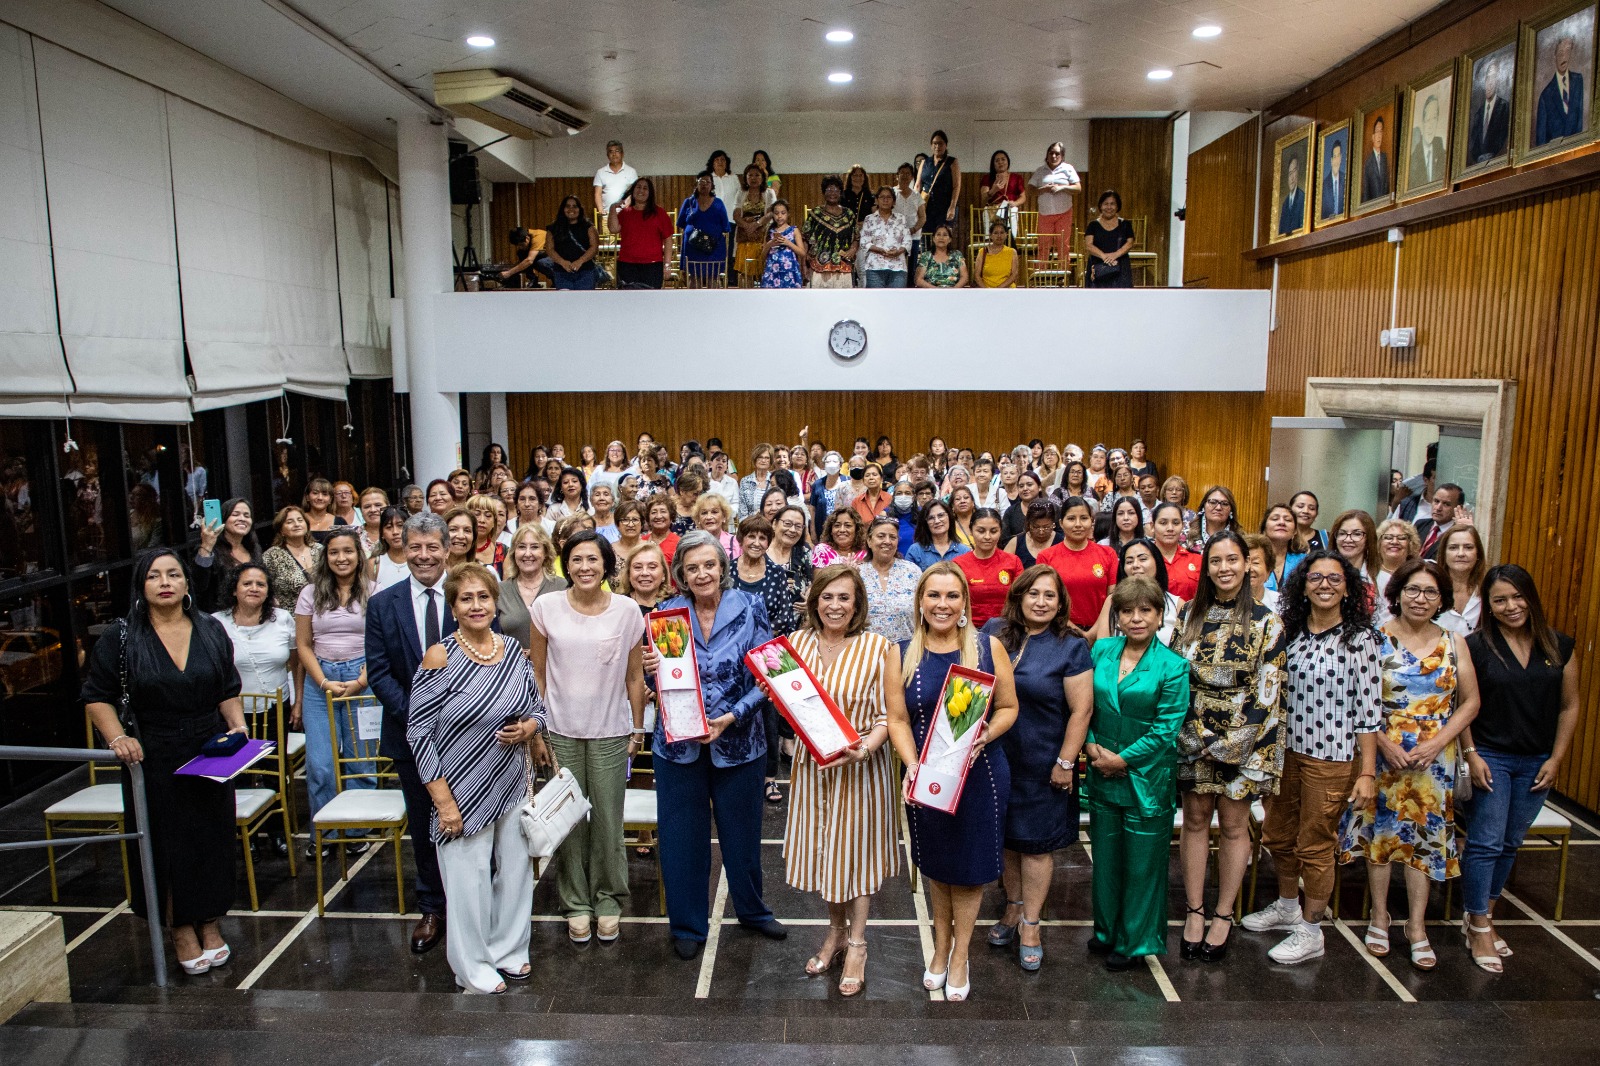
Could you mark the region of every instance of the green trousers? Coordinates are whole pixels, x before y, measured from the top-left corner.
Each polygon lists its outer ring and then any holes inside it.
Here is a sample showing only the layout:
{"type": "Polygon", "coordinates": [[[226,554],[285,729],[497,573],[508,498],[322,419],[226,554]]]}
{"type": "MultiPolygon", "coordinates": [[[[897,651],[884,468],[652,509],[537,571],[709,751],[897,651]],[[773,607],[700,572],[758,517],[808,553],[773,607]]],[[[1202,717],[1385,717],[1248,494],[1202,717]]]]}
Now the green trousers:
{"type": "Polygon", "coordinates": [[[565,916],[619,916],[629,893],[627,860],[623,837],[624,796],[628,763],[628,736],[596,739],[574,739],[551,733],[547,739],[560,766],[571,771],[592,806],[590,818],[573,829],[554,856],[557,891],[565,916]]]}
{"type": "Polygon", "coordinates": [[[1134,809],[1104,804],[1090,798],[1087,803],[1090,818],[1089,832],[1093,849],[1092,893],[1094,936],[1121,956],[1133,957],[1166,953],[1168,876],[1173,820],[1173,808],[1151,814],[1138,813],[1134,809]]]}

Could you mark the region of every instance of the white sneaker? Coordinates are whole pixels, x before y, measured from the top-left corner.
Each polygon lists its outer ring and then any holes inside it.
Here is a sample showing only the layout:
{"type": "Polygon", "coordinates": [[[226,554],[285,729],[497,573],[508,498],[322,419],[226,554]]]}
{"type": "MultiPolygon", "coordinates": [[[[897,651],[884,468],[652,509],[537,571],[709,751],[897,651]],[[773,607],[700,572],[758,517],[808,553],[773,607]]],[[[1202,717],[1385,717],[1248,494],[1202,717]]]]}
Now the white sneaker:
{"type": "Polygon", "coordinates": [[[1263,932],[1277,930],[1291,930],[1301,922],[1301,911],[1298,901],[1279,898],[1266,907],[1244,917],[1242,924],[1245,929],[1254,932],[1263,932]]]}
{"type": "Polygon", "coordinates": [[[1296,965],[1325,955],[1324,944],[1324,936],[1321,927],[1300,923],[1291,932],[1287,938],[1268,952],[1269,957],[1272,961],[1286,965],[1296,965]]]}

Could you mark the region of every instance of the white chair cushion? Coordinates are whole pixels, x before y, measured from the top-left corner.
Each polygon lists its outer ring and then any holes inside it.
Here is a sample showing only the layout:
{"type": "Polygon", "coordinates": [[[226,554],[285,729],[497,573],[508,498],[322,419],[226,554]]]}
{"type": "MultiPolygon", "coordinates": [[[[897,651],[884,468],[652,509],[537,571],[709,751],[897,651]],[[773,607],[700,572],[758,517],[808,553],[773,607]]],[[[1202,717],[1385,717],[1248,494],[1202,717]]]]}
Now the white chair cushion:
{"type": "Polygon", "coordinates": [[[245,822],[255,817],[277,799],[276,791],[268,789],[236,789],[236,819],[240,822],[245,822]]]}
{"type": "Polygon", "coordinates": [[[120,817],[123,813],[123,799],[121,786],[117,784],[99,784],[82,789],[48,807],[44,812],[47,817],[75,816],[80,817],[98,816],[109,817],[120,817]]]}
{"type": "Polygon", "coordinates": [[[657,793],[651,790],[627,789],[624,793],[625,799],[624,803],[623,822],[625,826],[657,826],[658,820],[657,793]]]}
{"type": "Polygon", "coordinates": [[[1536,816],[1532,824],[1534,830],[1564,830],[1571,832],[1572,822],[1558,811],[1546,804],[1536,816]]]}
{"type": "Polygon", "coordinates": [[[313,820],[314,824],[322,827],[349,824],[403,823],[406,817],[404,795],[397,790],[349,789],[338,794],[317,812],[313,820]]]}
{"type": "Polygon", "coordinates": [[[291,757],[297,757],[303,753],[306,745],[306,739],[303,733],[291,732],[286,735],[286,746],[291,757]]]}

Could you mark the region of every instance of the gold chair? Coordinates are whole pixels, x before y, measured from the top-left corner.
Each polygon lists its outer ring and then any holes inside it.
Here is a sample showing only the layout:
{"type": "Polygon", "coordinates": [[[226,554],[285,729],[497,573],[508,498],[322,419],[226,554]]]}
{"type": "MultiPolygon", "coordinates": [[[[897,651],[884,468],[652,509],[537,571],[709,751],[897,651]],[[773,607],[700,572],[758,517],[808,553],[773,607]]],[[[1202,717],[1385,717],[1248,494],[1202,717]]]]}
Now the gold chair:
{"type": "MultiPolygon", "coordinates": [[[[327,704],[337,795],[312,817],[312,847],[315,858],[318,915],[324,914],[325,899],[322,850],[324,834],[353,830],[377,831],[393,843],[398,913],[405,913],[401,840],[408,826],[404,796],[399,790],[399,777],[390,760],[378,754],[382,707],[372,694],[331,698],[327,704]],[[344,721],[352,752],[348,757],[341,751],[339,721],[344,721]],[[356,788],[348,786],[357,779],[376,779],[377,788],[356,788]]],[[[339,847],[341,878],[348,878],[346,848],[351,838],[340,836],[331,841],[339,847]]]]}
{"type": "MultiPolygon", "coordinates": [[[[58,834],[91,835],[120,834],[126,832],[120,766],[89,763],[90,784],[48,807],[43,813],[45,839],[55,839],[58,834]],[[98,779],[103,776],[112,778],[108,784],[98,779]]],[[[52,903],[59,902],[59,890],[54,847],[46,846],[52,903]]],[[[121,855],[125,897],[131,900],[131,876],[126,840],[119,843],[121,855]]],[[[85,710],[86,748],[101,748],[91,718],[85,710]]]]}
{"type": "Polygon", "coordinates": [[[293,850],[294,833],[291,815],[289,757],[285,749],[286,724],[284,720],[282,688],[270,693],[241,693],[247,732],[252,739],[271,741],[275,746],[272,754],[258,761],[240,775],[262,779],[270,788],[236,788],[236,824],[243,850],[252,912],[260,909],[250,838],[274,815],[281,817],[288,848],[289,875],[292,879],[296,874],[293,850]]]}
{"type": "Polygon", "coordinates": [[[1129,265],[1135,273],[1135,286],[1139,285],[1139,274],[1147,275],[1146,286],[1160,286],[1159,255],[1149,250],[1147,245],[1148,219],[1144,217],[1128,218],[1134,229],[1134,244],[1128,255],[1129,265]]]}
{"type": "MultiPolygon", "coordinates": [[[[1554,847],[1558,849],[1559,857],[1557,895],[1552,919],[1558,923],[1563,921],[1565,889],[1567,880],[1572,821],[1547,804],[1541,808],[1518,851],[1544,851],[1554,847]]],[[[1450,920],[1453,908],[1453,892],[1454,880],[1449,880],[1447,884],[1444,917],[1446,921],[1450,920]]],[[[1368,900],[1364,905],[1364,911],[1371,905],[1368,900]]]]}

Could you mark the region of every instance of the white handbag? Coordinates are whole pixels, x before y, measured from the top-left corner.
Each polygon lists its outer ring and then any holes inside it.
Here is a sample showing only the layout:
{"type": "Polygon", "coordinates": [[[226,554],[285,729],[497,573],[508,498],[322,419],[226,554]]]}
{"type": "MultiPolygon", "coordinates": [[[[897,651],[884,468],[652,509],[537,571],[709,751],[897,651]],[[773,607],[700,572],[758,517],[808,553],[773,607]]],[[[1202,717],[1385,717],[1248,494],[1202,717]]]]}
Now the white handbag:
{"type": "Polygon", "coordinates": [[[548,859],[553,855],[570,832],[590,815],[591,805],[580,789],[575,777],[568,769],[560,768],[535,794],[532,760],[525,755],[527,791],[524,803],[518,810],[520,826],[529,856],[533,859],[548,859]]]}

